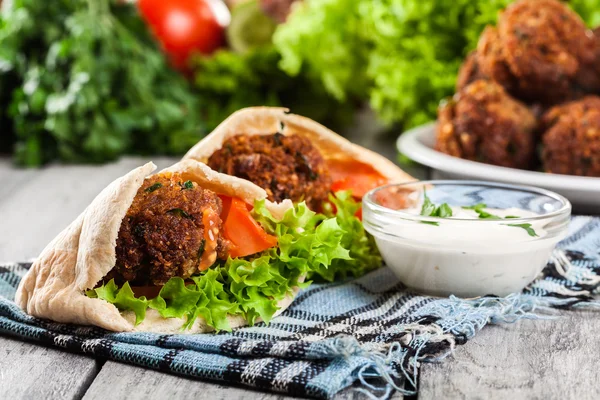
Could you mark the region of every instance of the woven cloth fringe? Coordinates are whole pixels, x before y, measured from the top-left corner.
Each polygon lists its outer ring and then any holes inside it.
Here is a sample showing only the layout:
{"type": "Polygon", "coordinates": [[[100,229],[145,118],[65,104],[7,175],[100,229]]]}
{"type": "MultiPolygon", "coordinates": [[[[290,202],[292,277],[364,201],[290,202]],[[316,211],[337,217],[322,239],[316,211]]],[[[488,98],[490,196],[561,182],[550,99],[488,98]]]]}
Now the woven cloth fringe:
{"type": "Polygon", "coordinates": [[[268,325],[260,324],[226,333],[195,335],[165,335],[146,333],[111,333],[98,328],[60,324],[33,318],[23,313],[12,301],[18,283],[31,263],[14,263],[0,265],[0,333],[73,351],[186,376],[244,385],[264,390],[318,398],[330,398],[343,388],[352,385],[374,398],[384,398],[393,390],[412,395],[417,389],[417,378],[420,362],[438,362],[452,353],[457,346],[465,343],[487,324],[510,323],[526,318],[555,318],[555,309],[598,308],[600,304],[594,297],[600,290],[600,218],[574,217],[570,226],[569,236],[561,242],[541,276],[520,293],[501,298],[490,296],[467,300],[454,297],[438,298],[420,295],[406,290],[387,268],[382,268],[359,279],[331,284],[314,284],[301,292],[290,308],[268,325]]]}

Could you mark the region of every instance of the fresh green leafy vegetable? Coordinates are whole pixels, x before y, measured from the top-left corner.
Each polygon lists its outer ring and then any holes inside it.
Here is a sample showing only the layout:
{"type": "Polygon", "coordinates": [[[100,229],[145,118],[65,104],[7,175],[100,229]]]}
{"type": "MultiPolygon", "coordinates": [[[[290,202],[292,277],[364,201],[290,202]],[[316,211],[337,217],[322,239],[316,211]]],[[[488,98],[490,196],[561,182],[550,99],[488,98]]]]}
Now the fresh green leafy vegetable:
{"type": "MultiPolygon", "coordinates": [[[[407,128],[435,118],[438,102],[445,97],[453,94],[459,66],[469,51],[474,48],[485,25],[496,23],[498,12],[513,0],[457,0],[451,1],[423,0],[306,0],[289,17],[287,23],[279,26],[274,34],[274,42],[282,57],[280,64],[283,70],[293,75],[304,71],[322,82],[327,91],[341,100],[359,99],[368,101],[384,121],[404,123],[407,128]]],[[[570,0],[570,4],[591,27],[600,24],[600,0],[570,0]]]]}
{"type": "Polygon", "coordinates": [[[195,62],[195,86],[203,113],[204,121],[208,129],[212,129],[232,113],[242,108],[252,106],[284,106],[289,108],[295,113],[306,116],[332,127],[344,126],[351,121],[354,104],[337,100],[322,87],[321,83],[301,71],[295,76],[290,76],[277,66],[282,56],[270,45],[252,48],[241,54],[228,51],[218,51],[210,56],[198,57],[195,62]]]}
{"type": "Polygon", "coordinates": [[[36,166],[54,159],[70,162],[100,162],[113,159],[124,153],[146,153],[180,154],[197,142],[204,132],[199,101],[185,78],[169,68],[163,56],[136,11],[135,5],[115,0],[86,0],[56,1],[16,0],[6,7],[0,18],[0,89],[10,91],[10,104],[3,103],[0,108],[12,122],[15,139],[15,161],[21,165],[36,166]]]}
{"type": "MultiPolygon", "coordinates": [[[[424,200],[421,209],[420,215],[425,216],[437,217],[442,218],[447,218],[452,217],[453,213],[451,207],[446,203],[442,203],[439,207],[432,203],[425,190],[423,194],[424,200]]],[[[423,223],[432,225],[439,226],[439,223],[434,221],[420,221],[423,223]]]]}
{"type": "Polygon", "coordinates": [[[309,277],[316,280],[321,279],[332,281],[336,279],[344,279],[349,276],[358,277],[381,266],[382,260],[375,243],[374,238],[365,231],[361,221],[356,215],[361,207],[361,203],[354,200],[350,191],[341,191],[329,196],[329,203],[326,203],[324,213],[330,218],[335,216],[337,222],[344,232],[341,243],[343,247],[350,250],[350,260],[344,259],[335,259],[329,267],[322,267],[309,274],[309,277]]]}
{"type": "Polygon", "coordinates": [[[88,296],[104,299],[122,310],[132,310],[136,316],[136,325],[143,321],[147,308],[155,309],[164,317],[177,317],[186,319],[184,327],[190,327],[199,315],[216,330],[230,330],[226,315],[242,315],[251,325],[259,318],[268,323],[278,308],[278,302],[293,292],[293,288],[305,286],[304,279],[309,275],[340,262],[354,262],[349,251],[344,246],[347,234],[338,222],[337,217],[327,217],[309,210],[304,203],[298,204],[286,212],[281,220],[274,218],[266,208],[263,200],[255,203],[254,215],[257,220],[269,233],[277,236],[279,245],[254,258],[230,258],[223,264],[218,264],[198,275],[192,276],[193,283],[188,283],[180,278],[171,278],[163,287],[157,297],[149,300],[144,297],[136,298],[127,283],[119,289],[112,280],[87,292],[88,296]]]}
{"type": "Polygon", "coordinates": [[[518,227],[523,229],[530,235],[528,236],[537,237],[539,236],[537,234],[530,223],[524,223],[522,224],[507,224],[507,226],[516,227],[518,227]]]}
{"type": "Polygon", "coordinates": [[[193,189],[193,184],[191,180],[186,180],[182,185],[182,189],[185,190],[193,189]]]}
{"type": "Polygon", "coordinates": [[[86,293],[87,296],[93,298],[99,298],[107,301],[113,304],[118,308],[122,310],[133,311],[136,317],[136,325],[142,322],[145,317],[147,306],[147,299],[143,296],[136,298],[128,282],[126,282],[120,289],[115,283],[113,278],[106,284],[95,289],[89,290],[86,293]]]}

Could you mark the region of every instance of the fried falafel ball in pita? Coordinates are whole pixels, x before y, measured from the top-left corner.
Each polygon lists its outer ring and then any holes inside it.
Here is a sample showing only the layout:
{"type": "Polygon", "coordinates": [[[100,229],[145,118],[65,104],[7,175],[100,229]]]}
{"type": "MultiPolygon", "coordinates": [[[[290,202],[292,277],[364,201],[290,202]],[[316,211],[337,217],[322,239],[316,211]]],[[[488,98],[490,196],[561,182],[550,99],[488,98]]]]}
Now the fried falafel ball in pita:
{"type": "Polygon", "coordinates": [[[542,140],[543,145],[542,158],[544,170],[551,173],[596,177],[600,177],[600,96],[589,96],[577,101],[567,103],[554,107],[545,113],[541,120],[542,140]]]}
{"type": "Polygon", "coordinates": [[[220,172],[246,179],[265,189],[271,201],[280,202],[286,199],[290,199],[294,202],[305,201],[312,210],[319,210],[322,204],[328,197],[332,181],[324,159],[317,148],[313,146],[308,138],[298,135],[283,135],[279,133],[268,135],[257,135],[251,136],[242,134],[231,137],[224,142],[222,147],[210,156],[207,163],[211,168],[220,172]]]}
{"type": "Polygon", "coordinates": [[[522,103],[510,97],[500,85],[491,81],[479,80],[470,84],[439,109],[435,149],[450,155],[470,160],[508,167],[521,168],[527,168],[531,166],[534,160],[535,146],[535,134],[536,120],[531,111],[522,103]]]}
{"type": "Polygon", "coordinates": [[[185,279],[199,271],[209,268],[218,259],[226,259],[228,242],[222,237],[222,222],[220,216],[222,208],[221,200],[214,192],[200,187],[192,181],[184,181],[180,174],[169,174],[165,173],[147,177],[138,191],[121,225],[117,239],[116,254],[117,258],[116,265],[109,277],[129,281],[139,285],[162,285],[172,277],[177,276],[185,279]]]}

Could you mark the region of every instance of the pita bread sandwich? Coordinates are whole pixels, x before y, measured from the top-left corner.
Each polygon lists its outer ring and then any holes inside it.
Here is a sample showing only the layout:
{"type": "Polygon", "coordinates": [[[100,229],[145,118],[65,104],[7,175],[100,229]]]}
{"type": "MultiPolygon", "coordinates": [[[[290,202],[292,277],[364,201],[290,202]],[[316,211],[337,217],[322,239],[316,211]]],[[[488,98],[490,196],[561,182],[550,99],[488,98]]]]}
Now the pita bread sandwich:
{"type": "Polygon", "coordinates": [[[331,191],[350,190],[353,196],[359,199],[368,191],[384,184],[405,182],[415,180],[385,157],[352,143],[320,124],[308,118],[289,113],[286,108],[266,107],[253,107],[239,110],[224,121],[210,134],[189,150],[183,159],[194,159],[205,163],[215,170],[252,181],[266,191],[270,200],[278,202],[288,198],[294,202],[303,201],[318,210],[331,191]]]}
{"type": "MultiPolygon", "coordinates": [[[[314,211],[338,215],[338,220],[346,229],[362,230],[360,204],[363,195],[370,190],[386,184],[406,182],[415,180],[388,159],[374,152],[352,143],[311,119],[289,113],[286,108],[262,107],[253,107],[240,110],[233,114],[223,122],[210,134],[188,151],[184,158],[197,160],[207,164],[214,170],[251,181],[265,190],[270,201],[290,200],[295,203],[303,201],[314,211]]],[[[347,244],[356,262],[339,264],[315,272],[319,277],[330,281],[349,274],[358,276],[381,265],[380,259],[374,256],[378,252],[372,242],[347,244]]],[[[365,235],[349,235],[355,239],[365,235]]]]}
{"type": "Polygon", "coordinates": [[[329,268],[335,263],[354,262],[347,247],[350,233],[339,225],[337,218],[312,211],[303,203],[293,204],[288,200],[276,203],[269,200],[266,191],[249,181],[216,172],[200,162],[188,159],[153,175],[149,175],[156,167],[150,162],[113,182],[99,194],[80,216],[55,238],[42,252],[18,287],[16,303],[32,316],[63,322],[98,326],[113,331],[149,331],[165,333],[183,332],[192,333],[225,330],[254,323],[259,320],[266,322],[287,308],[312,271],[329,268]]]}

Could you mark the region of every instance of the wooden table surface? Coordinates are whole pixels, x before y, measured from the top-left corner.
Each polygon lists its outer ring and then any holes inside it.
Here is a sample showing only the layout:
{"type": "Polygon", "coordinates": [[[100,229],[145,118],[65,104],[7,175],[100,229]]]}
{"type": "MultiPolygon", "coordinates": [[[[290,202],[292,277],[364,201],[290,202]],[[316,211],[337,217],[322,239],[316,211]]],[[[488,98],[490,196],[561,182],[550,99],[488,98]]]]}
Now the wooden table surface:
{"type": "MultiPolygon", "coordinates": [[[[486,327],[465,345],[457,347],[454,356],[441,363],[420,365],[419,398],[426,399],[435,398],[460,399],[464,398],[539,399],[600,399],[600,384],[597,378],[600,367],[600,312],[581,312],[565,311],[556,313],[557,320],[522,321],[512,324],[486,327]]],[[[181,398],[242,399],[286,399],[290,397],[262,393],[179,377],[138,367],[95,359],[0,336],[0,399],[145,399],[181,398]]],[[[117,177],[144,163],[145,159],[128,157],[116,162],[101,166],[68,166],[52,165],[39,170],[14,169],[6,158],[0,160],[0,261],[15,261],[35,257],[47,243],[79,214],[103,187],[117,177]]],[[[396,156],[390,137],[363,144],[391,157],[396,156]]],[[[337,398],[366,398],[353,391],[345,390],[337,398]]],[[[153,158],[159,168],[169,165],[175,160],[166,158],[153,158]]],[[[425,171],[416,169],[411,172],[422,179],[425,171]]],[[[395,392],[393,399],[403,398],[395,392]]]]}

